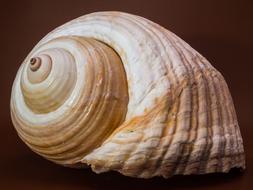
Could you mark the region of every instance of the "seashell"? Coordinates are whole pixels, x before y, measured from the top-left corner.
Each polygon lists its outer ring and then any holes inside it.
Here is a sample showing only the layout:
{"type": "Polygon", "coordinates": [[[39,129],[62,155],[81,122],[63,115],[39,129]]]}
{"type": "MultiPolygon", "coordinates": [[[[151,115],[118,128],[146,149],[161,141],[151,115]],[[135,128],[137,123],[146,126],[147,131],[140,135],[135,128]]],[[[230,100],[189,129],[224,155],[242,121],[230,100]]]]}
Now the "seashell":
{"type": "Polygon", "coordinates": [[[79,167],[90,166],[94,172],[99,173],[114,170],[131,177],[146,178],[157,176],[167,177],[179,174],[202,174],[216,172],[227,172],[233,167],[245,168],[245,160],[243,144],[232,99],[225,81],[221,74],[202,56],[181,39],[171,32],[153,22],[141,17],[121,12],[97,12],[77,18],[57,28],[44,37],[32,50],[20,67],[13,84],[11,99],[11,114],[13,123],[20,137],[34,152],[55,163],[71,167],[79,167]]]}

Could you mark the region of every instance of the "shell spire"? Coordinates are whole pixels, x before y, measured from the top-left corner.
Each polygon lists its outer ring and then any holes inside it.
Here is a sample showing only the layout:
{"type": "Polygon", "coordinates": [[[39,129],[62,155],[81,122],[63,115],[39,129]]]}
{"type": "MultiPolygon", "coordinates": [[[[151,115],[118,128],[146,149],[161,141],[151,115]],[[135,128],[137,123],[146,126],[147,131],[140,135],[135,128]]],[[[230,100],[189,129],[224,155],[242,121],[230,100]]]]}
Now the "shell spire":
{"type": "Polygon", "coordinates": [[[59,164],[72,167],[87,165],[91,166],[92,170],[98,173],[114,170],[131,177],[148,178],[159,176],[167,177],[179,174],[201,174],[217,172],[227,172],[234,167],[245,168],[245,160],[243,144],[232,99],[226,83],[222,75],[201,55],[173,33],[153,22],[141,17],[121,12],[97,12],[77,18],[57,28],[44,37],[34,48],[21,65],[13,85],[11,100],[11,113],[13,123],[21,139],[34,151],[47,159],[59,164]]]}

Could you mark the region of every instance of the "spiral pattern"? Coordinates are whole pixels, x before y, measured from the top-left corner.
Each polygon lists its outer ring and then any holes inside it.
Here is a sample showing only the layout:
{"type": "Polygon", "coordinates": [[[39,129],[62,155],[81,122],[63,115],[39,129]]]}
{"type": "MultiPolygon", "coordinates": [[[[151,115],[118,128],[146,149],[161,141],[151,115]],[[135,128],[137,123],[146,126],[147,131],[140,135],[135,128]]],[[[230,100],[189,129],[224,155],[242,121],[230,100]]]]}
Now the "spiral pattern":
{"type": "Polygon", "coordinates": [[[81,37],[68,36],[54,39],[39,47],[25,60],[18,73],[13,87],[11,108],[13,121],[20,136],[34,151],[55,162],[66,165],[76,164],[89,152],[96,147],[124,120],[126,113],[128,100],[127,85],[125,74],[120,58],[111,48],[100,42],[95,40],[81,37]]]}
{"type": "Polygon", "coordinates": [[[20,67],[13,85],[11,101],[11,108],[12,120],[17,131],[22,140],[34,151],[52,161],[67,166],[78,166],[82,164],[91,166],[92,170],[98,173],[114,170],[128,176],[146,178],[157,176],[167,177],[178,174],[199,174],[215,172],[227,172],[234,167],[245,168],[245,162],[243,144],[231,96],[225,81],[221,74],[202,56],[181,39],[166,29],[142,17],[120,12],[100,12],[83,16],[67,23],[57,28],[44,37],[34,48],[20,67]]]}
{"type": "Polygon", "coordinates": [[[67,51],[63,49],[57,48],[54,48],[46,50],[40,52],[30,59],[30,63],[26,67],[26,72],[24,72],[21,81],[21,88],[24,98],[26,104],[33,112],[38,114],[51,112],[56,110],[60,106],[62,105],[69,96],[75,86],[77,69],[75,65],[75,61],[73,56],[67,51]]]}

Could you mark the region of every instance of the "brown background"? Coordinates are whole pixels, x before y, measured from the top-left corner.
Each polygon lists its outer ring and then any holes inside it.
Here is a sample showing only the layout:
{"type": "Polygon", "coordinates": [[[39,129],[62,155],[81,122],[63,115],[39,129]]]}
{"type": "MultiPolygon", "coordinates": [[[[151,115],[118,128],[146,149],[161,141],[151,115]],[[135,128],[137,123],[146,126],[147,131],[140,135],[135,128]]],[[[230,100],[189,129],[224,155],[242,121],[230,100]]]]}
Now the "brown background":
{"type": "Polygon", "coordinates": [[[250,1],[236,0],[171,0],[163,1],[157,0],[153,1],[145,0],[124,1],[74,0],[70,1],[64,0],[47,0],[35,1],[25,0],[21,1],[1,1],[0,22],[1,52],[0,87],[0,147],[0,189],[119,189],[236,189],[248,189],[253,187],[253,114],[252,110],[253,86],[252,60],[253,56],[253,7],[250,1]],[[172,31],[182,38],[207,58],[224,76],[232,93],[245,146],[247,159],[247,170],[241,173],[237,169],[227,174],[218,174],[198,176],[177,176],[166,180],[159,178],[147,180],[134,179],[122,176],[116,173],[109,173],[97,175],[88,170],[78,170],[65,168],[49,162],[41,158],[27,148],[17,136],[11,122],[9,111],[9,103],[12,83],[19,65],[31,49],[43,36],[56,27],[72,19],[85,14],[103,10],[114,10],[123,11],[140,15],[156,22],[172,31]]]}

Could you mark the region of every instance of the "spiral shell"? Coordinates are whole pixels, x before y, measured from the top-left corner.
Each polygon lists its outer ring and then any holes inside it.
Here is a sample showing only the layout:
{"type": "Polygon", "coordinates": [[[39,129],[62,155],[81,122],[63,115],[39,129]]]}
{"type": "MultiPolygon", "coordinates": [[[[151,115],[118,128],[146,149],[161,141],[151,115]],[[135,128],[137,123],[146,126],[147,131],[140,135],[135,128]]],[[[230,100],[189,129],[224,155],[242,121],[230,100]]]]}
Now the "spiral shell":
{"type": "Polygon", "coordinates": [[[217,172],[227,172],[234,167],[245,168],[245,162],[243,144],[231,96],[225,80],[219,72],[202,56],[181,39],[166,29],[142,17],[120,12],[97,12],[77,18],[57,28],[44,37],[34,48],[21,65],[13,85],[11,100],[11,114],[13,123],[21,139],[34,151],[47,159],[59,164],[72,167],[89,165],[94,171],[98,173],[114,170],[128,176],[146,178],[157,176],[167,177],[178,174],[199,174],[217,172]]]}

